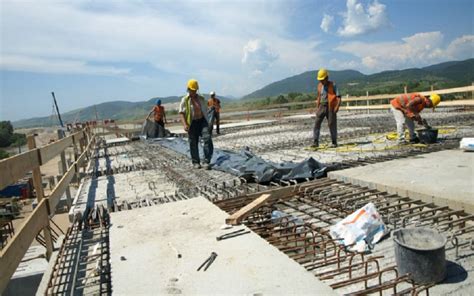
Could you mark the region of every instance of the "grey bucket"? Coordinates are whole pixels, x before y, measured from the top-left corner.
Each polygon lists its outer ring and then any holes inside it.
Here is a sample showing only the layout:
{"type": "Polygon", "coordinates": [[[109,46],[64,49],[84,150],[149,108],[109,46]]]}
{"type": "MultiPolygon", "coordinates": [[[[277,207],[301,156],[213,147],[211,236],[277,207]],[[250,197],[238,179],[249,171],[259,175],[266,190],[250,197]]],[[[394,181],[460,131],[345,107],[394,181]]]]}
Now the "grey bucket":
{"type": "Polygon", "coordinates": [[[445,246],[447,241],[446,237],[434,230],[426,228],[406,228],[393,231],[393,238],[395,242],[395,256],[399,274],[404,274],[409,273],[412,280],[417,284],[432,283],[436,283],[442,281],[446,276],[445,246]]]}

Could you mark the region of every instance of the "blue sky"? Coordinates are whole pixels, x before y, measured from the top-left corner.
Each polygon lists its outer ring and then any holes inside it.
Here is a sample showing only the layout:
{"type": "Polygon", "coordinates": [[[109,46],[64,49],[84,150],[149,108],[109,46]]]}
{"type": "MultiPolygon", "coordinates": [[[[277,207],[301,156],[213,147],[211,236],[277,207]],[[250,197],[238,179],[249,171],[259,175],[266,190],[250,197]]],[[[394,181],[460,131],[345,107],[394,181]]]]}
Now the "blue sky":
{"type": "Polygon", "coordinates": [[[463,60],[474,56],[474,21],[472,0],[437,1],[433,0],[385,0],[281,1],[277,0],[259,1],[186,1],[116,0],[112,1],[84,0],[55,1],[51,0],[1,0],[0,5],[1,42],[0,47],[0,120],[11,120],[50,115],[52,111],[51,91],[55,91],[62,113],[101,102],[117,100],[142,101],[150,98],[184,94],[188,78],[198,78],[203,94],[213,90],[220,94],[239,97],[280,79],[321,67],[337,70],[354,69],[367,74],[386,70],[419,67],[450,60],[463,60]]]}

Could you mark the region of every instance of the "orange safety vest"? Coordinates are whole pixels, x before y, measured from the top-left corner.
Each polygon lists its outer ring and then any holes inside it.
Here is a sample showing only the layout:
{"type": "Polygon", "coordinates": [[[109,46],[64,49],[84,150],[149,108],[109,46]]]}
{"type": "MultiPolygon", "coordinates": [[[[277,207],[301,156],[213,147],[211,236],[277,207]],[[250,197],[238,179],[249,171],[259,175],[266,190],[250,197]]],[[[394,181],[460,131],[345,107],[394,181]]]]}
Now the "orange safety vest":
{"type": "Polygon", "coordinates": [[[157,121],[161,121],[163,119],[165,110],[163,106],[159,106],[155,105],[153,109],[154,113],[154,120],[157,121]]]}
{"type": "Polygon", "coordinates": [[[395,98],[390,102],[393,107],[406,113],[409,117],[415,115],[412,113],[419,113],[425,108],[426,104],[426,98],[423,96],[417,93],[413,93],[411,94],[403,94],[395,98]],[[408,104],[416,99],[419,98],[422,100],[418,103],[416,103],[411,106],[411,109],[408,109],[408,104]]]}
{"type": "Polygon", "coordinates": [[[220,104],[220,100],[216,98],[210,98],[208,101],[208,107],[212,107],[212,106],[214,107],[216,112],[219,113],[220,113],[220,108],[221,110],[220,104]]]}
{"type": "MultiPolygon", "coordinates": [[[[328,81],[328,86],[327,90],[328,94],[328,105],[330,110],[333,111],[337,108],[338,104],[338,100],[336,94],[334,90],[334,86],[332,81],[328,81]]],[[[320,97],[322,89],[324,85],[320,82],[318,85],[318,91],[317,98],[317,102],[320,102],[320,97]]]]}

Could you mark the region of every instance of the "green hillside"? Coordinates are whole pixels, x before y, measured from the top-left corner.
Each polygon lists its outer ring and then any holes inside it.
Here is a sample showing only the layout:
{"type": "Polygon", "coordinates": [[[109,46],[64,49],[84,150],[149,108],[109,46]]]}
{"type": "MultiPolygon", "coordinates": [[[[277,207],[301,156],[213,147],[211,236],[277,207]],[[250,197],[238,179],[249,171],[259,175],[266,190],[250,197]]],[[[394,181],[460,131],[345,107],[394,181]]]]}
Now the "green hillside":
{"type": "MultiPolygon", "coordinates": [[[[368,90],[370,94],[393,93],[397,93],[402,92],[405,85],[407,85],[409,91],[419,91],[429,89],[432,85],[437,89],[450,87],[470,85],[474,78],[474,59],[470,59],[463,61],[456,61],[443,63],[422,68],[388,71],[367,75],[361,73],[353,70],[335,71],[329,70],[330,75],[330,79],[337,83],[339,90],[342,95],[365,95],[368,90]]],[[[254,99],[278,96],[278,95],[292,93],[315,93],[317,84],[316,77],[316,71],[310,71],[294,76],[270,84],[256,91],[244,96],[244,99],[254,99]]]]}
{"type": "MultiPolygon", "coordinates": [[[[367,75],[354,70],[330,71],[330,79],[336,82],[341,95],[362,96],[368,91],[371,95],[403,92],[405,84],[409,92],[429,90],[432,84],[436,89],[470,85],[474,79],[474,58],[463,61],[452,61],[421,68],[388,71],[367,75]]],[[[316,76],[316,71],[309,71],[270,84],[245,96],[240,100],[232,100],[227,97],[218,96],[228,108],[241,107],[257,108],[261,106],[272,104],[280,104],[289,102],[313,100],[317,85],[316,76]]],[[[115,101],[103,103],[97,105],[75,110],[62,114],[63,122],[70,122],[92,120],[96,119],[96,110],[99,119],[133,120],[143,118],[151,109],[157,98],[153,98],[146,101],[138,102],[115,101]]],[[[15,128],[25,127],[58,125],[57,119],[49,117],[40,117],[12,122],[15,128]]],[[[179,101],[180,97],[172,96],[173,97],[160,98],[164,104],[179,101]]],[[[206,98],[210,96],[204,94],[206,98]]]]}
{"type": "MultiPolygon", "coordinates": [[[[150,111],[158,98],[152,98],[146,101],[137,102],[119,101],[114,101],[102,103],[96,105],[74,110],[61,114],[62,120],[66,123],[70,122],[94,120],[96,119],[96,110],[98,119],[130,120],[141,119],[150,111]]],[[[42,126],[54,126],[59,124],[57,118],[50,116],[39,117],[12,122],[15,128],[42,126]]],[[[172,96],[171,97],[161,98],[163,104],[170,103],[179,102],[182,97],[172,96]]],[[[228,101],[229,99],[225,97],[218,97],[224,101],[228,101]]],[[[204,94],[205,98],[209,97],[209,95],[204,94]]]]}

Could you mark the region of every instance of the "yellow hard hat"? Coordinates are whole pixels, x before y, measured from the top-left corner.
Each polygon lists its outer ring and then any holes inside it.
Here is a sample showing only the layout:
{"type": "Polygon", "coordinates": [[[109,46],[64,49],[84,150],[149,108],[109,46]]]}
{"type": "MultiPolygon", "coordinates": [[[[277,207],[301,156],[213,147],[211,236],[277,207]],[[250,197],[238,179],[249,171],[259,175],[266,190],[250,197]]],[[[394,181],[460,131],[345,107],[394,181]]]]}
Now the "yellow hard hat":
{"type": "Polygon", "coordinates": [[[195,79],[190,79],[187,84],[187,88],[191,90],[196,91],[199,89],[198,81],[195,79]]]}
{"type": "Polygon", "coordinates": [[[433,108],[437,106],[440,102],[441,101],[441,97],[437,94],[436,93],[432,93],[431,95],[430,93],[430,99],[433,105],[433,108]]]}
{"type": "Polygon", "coordinates": [[[328,77],[328,71],[326,69],[322,68],[318,71],[317,77],[317,81],[318,80],[320,81],[323,80],[328,77]]]}

